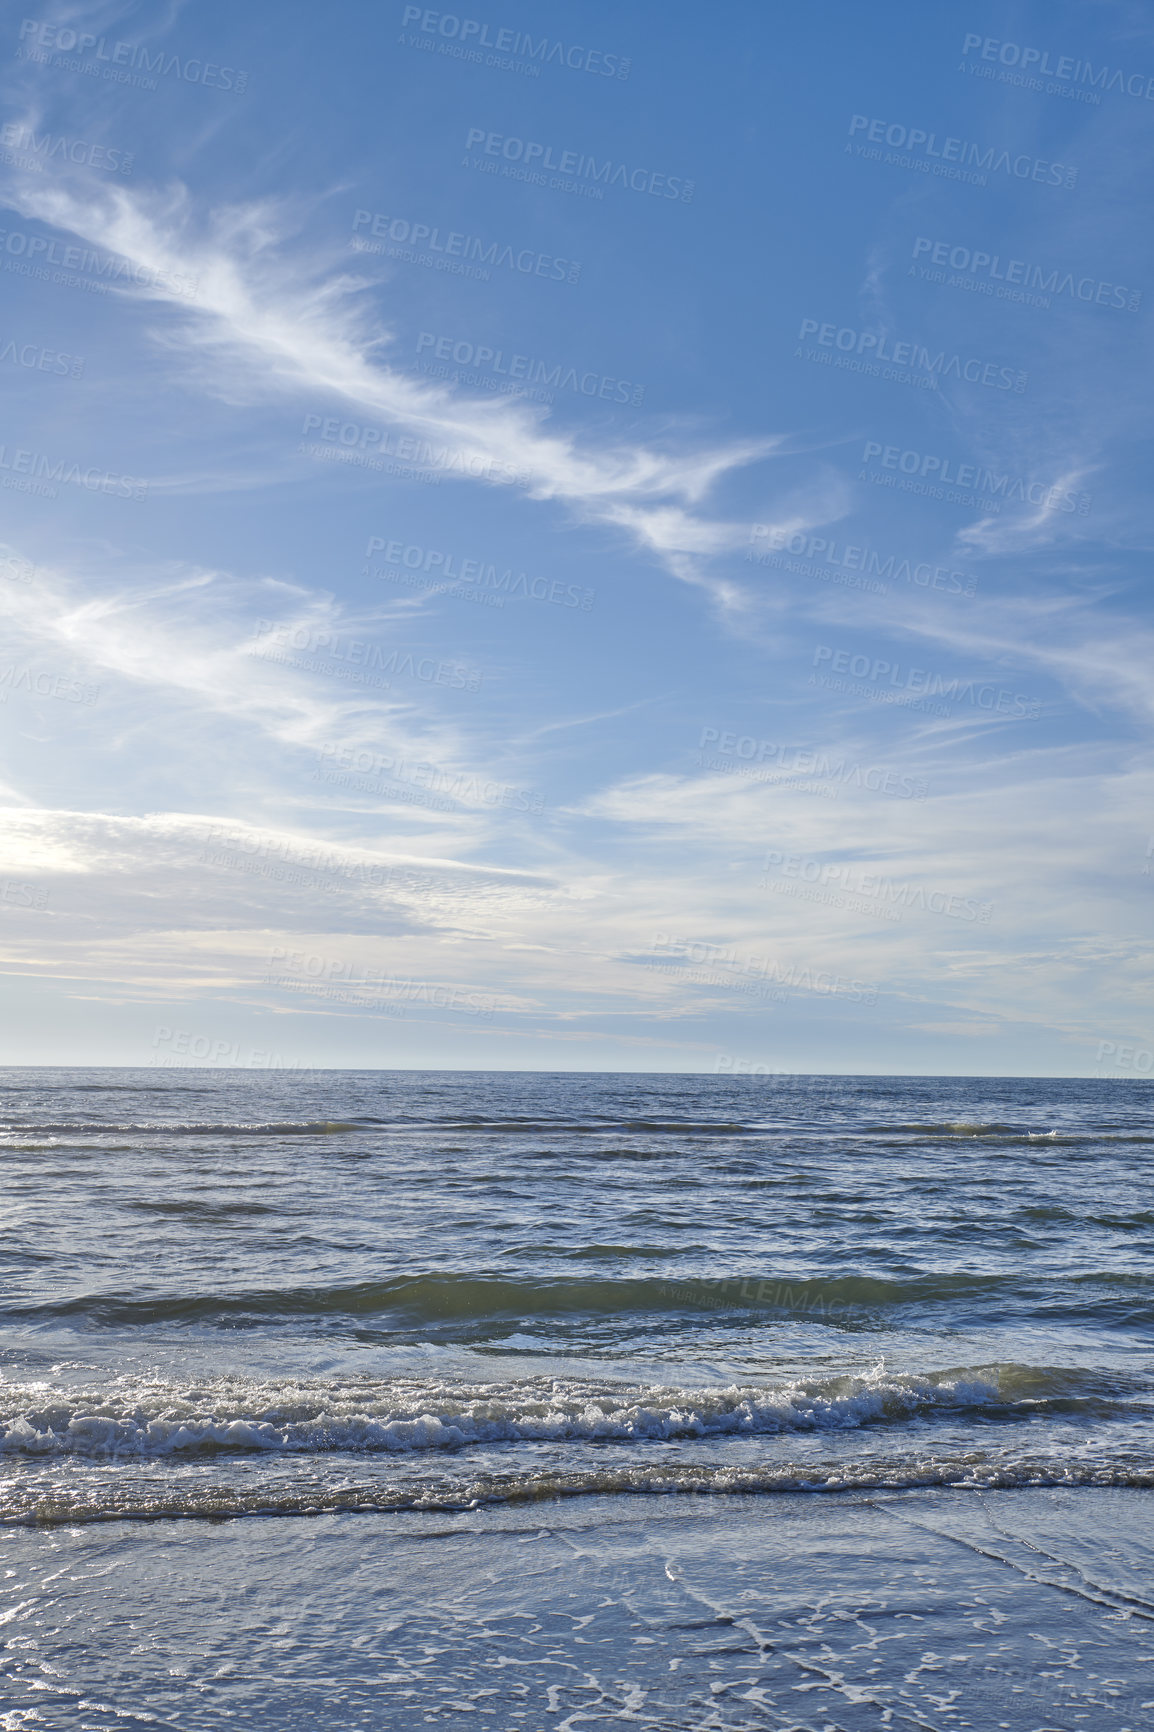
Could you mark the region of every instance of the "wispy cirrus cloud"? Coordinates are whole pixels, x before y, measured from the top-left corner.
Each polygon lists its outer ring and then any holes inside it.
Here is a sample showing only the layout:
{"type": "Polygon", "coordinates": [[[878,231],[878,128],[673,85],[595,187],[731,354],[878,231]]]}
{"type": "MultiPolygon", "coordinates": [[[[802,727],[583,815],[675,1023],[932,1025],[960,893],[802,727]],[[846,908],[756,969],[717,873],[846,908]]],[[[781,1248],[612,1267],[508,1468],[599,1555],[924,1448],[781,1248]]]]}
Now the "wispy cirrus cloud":
{"type": "MultiPolygon", "coordinates": [[[[773,435],[679,448],[671,434],[663,444],[604,439],[553,429],[544,409],[510,397],[486,398],[401,373],[386,364],[393,337],[364,305],[368,279],[295,243],[298,224],[287,204],[264,203],[199,210],[181,185],[156,193],[116,186],[42,182],[32,175],[12,179],[3,199],[20,213],[142,266],[145,279],[118,292],[171,308],[178,321],[158,335],[195,385],[233,404],[290,396],[311,404],[326,401],[424,439],[453,445],[464,465],[498,465],[517,474],[529,498],[561,503],[583,520],[624,529],[681,579],[716,589],[722,601],[735,601],[737,585],[710,579],[701,557],[734,549],[746,539],[749,526],[702,516],[699,509],[718,482],[750,464],[787,450],[788,436],[773,435]]],[[[815,523],[828,510],[815,501],[815,523]]]]}
{"type": "Polygon", "coordinates": [[[369,740],[400,752],[453,754],[460,749],[462,729],[445,716],[414,713],[413,697],[384,679],[361,686],[310,675],[309,665],[295,666],[291,645],[320,643],[400,626],[408,615],[402,601],[370,612],[342,606],[330,595],[282,583],[240,582],[233,574],[172,563],[164,570],[126,581],[93,595],[74,574],[42,566],[33,585],[0,585],[0,605],[9,651],[65,657],[84,665],[92,678],[118,680],[126,697],[136,688],[147,695],[154,726],[162,726],[161,702],[190,706],[201,716],[222,716],[285,748],[312,748],[323,742],[369,740]],[[278,657],[272,632],[253,632],[253,615],[275,615],[275,627],[290,651],[278,657]]]}

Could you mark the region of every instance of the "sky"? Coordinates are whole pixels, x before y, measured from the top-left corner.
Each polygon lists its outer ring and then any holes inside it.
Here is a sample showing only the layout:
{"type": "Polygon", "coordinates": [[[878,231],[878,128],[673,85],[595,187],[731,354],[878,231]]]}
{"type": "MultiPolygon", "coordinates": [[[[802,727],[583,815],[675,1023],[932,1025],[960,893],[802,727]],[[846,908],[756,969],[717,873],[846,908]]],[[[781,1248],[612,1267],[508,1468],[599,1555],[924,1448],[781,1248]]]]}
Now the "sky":
{"type": "Polygon", "coordinates": [[[683,4],[470,0],[460,13],[394,3],[173,3],[9,8],[0,31],[0,506],[1,932],[7,1063],[272,1068],[344,1067],[1146,1077],[1154,1065],[1149,963],[1154,863],[1149,498],[1154,12],[1123,0],[1021,5],[683,4]]]}

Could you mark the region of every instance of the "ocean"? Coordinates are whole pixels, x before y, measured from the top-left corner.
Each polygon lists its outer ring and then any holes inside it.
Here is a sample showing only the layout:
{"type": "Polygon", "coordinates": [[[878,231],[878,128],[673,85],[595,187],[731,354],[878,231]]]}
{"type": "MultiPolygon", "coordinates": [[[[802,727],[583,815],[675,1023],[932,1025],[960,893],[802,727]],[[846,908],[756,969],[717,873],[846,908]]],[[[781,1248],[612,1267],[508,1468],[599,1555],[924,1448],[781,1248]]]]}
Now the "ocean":
{"type": "Polygon", "coordinates": [[[1093,1080],[219,1070],[4,1070],[0,1538],[4,1578],[0,1729],[471,1728],[574,1732],[603,1728],[985,1728],[1126,1730],[1154,1726],[1154,1122],[1148,1084],[1093,1080]]]}

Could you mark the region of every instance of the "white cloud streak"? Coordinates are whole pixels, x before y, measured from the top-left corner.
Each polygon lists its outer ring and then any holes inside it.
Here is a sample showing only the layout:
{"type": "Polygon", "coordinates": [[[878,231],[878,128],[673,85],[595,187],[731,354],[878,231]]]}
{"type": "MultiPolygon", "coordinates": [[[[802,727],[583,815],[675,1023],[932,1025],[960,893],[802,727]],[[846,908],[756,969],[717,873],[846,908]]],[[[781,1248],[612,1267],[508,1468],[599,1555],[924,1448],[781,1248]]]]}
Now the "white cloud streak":
{"type": "MultiPolygon", "coordinates": [[[[341,268],[324,276],[315,264],[297,265],[290,256],[288,215],[269,204],[218,209],[201,231],[184,188],[149,195],[121,186],[38,184],[29,176],[9,188],[6,201],[22,213],[145,268],[152,280],[119,292],[167,304],[184,320],[177,343],[206,392],[257,401],[276,395],[344,404],[349,411],[457,450],[464,464],[500,465],[519,474],[530,498],[565,504],[582,519],[626,529],[682,580],[711,585],[692,559],[740,545],[748,526],[708,520],[695,512],[719,480],[783,448],[784,436],[765,436],[682,452],[634,443],[600,444],[547,428],[545,412],[512,398],[483,399],[395,372],[378,359],[392,340],[373,325],[360,303],[368,281],[341,268]],[[197,281],[192,299],[172,284],[197,281]]],[[[733,585],[722,585],[721,600],[733,600],[733,585]]]]}

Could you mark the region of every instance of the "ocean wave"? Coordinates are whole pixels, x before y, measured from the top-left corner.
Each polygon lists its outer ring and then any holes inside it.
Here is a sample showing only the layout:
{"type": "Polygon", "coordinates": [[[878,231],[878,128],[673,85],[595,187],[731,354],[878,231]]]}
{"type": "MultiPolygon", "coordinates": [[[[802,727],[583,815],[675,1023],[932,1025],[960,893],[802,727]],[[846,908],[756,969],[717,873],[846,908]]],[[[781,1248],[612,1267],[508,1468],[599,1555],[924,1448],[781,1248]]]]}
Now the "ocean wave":
{"type": "Polygon", "coordinates": [[[161,1383],[129,1382],[110,1389],[70,1391],[39,1386],[0,1385],[0,1454],[23,1457],[154,1458],[257,1452],[305,1455],[340,1453],[418,1453],[506,1443],[645,1442],[855,1430],[958,1415],[1007,1420],[1055,1415],[1097,1418],[1135,1412],[1118,1387],[1083,1371],[1010,1366],[955,1369],[928,1375],[892,1374],[879,1367],[867,1374],[762,1386],[687,1388],[535,1380],[470,1387],[407,1381],[261,1385],[223,1380],[191,1390],[161,1383]]]}
{"type": "Polygon", "coordinates": [[[540,1505],[580,1497],[719,1496],[893,1492],[938,1488],[989,1492],[1053,1487],[1154,1489],[1154,1461],[1094,1462],[1044,1454],[1024,1456],[974,1451],[940,1456],[913,1454],[887,1460],[788,1463],[754,1468],[685,1462],[596,1468],[569,1472],[553,1470],[337,1485],[279,1483],[242,1489],[203,1483],[159,1485],[155,1483],[43,1489],[13,1480],[0,1489],[0,1525],[46,1527],[120,1521],[206,1520],[416,1512],[460,1514],[490,1506],[540,1505]]]}
{"type": "Polygon", "coordinates": [[[489,1118],[457,1117],[425,1122],[430,1130],[455,1130],[542,1134],[568,1133],[583,1134],[637,1133],[665,1135],[714,1135],[725,1136],[759,1134],[776,1127],[767,1125],[763,1120],[751,1121],[727,1119],[717,1120],[697,1118],[633,1118],[610,1116],[590,1116],[582,1118],[520,1117],[489,1118]]]}
{"type": "MultiPolygon", "coordinates": [[[[161,1085],[145,1085],[121,1083],[111,1084],[79,1084],[74,1082],[69,1084],[68,1094],[105,1092],[119,1094],[210,1094],[216,1091],[209,1088],[167,1084],[161,1085]]],[[[18,1089],[10,1092],[44,1092],[44,1089],[30,1090],[22,1090],[18,1089]]]]}
{"type": "Polygon", "coordinates": [[[1041,1134],[1033,1127],[1000,1122],[962,1121],[920,1122],[916,1121],[874,1125],[868,1128],[875,1131],[894,1131],[941,1136],[983,1137],[992,1136],[1053,1134],[1048,1130],[1041,1134]]]}
{"type": "MultiPolygon", "coordinates": [[[[621,1158],[672,1159],[680,1152],[672,1146],[648,1147],[647,1139],[683,1138],[758,1143],[784,1137],[823,1145],[831,1133],[830,1125],[813,1123],[794,1113],[770,1119],[638,1118],[609,1116],[491,1117],[454,1115],[434,1118],[401,1113],[387,1118],[368,1114],[330,1119],[236,1120],[97,1119],[88,1117],[12,1118],[0,1121],[0,1140],[20,1138],[19,1147],[36,1147],[28,1138],[171,1137],[176,1138],[322,1136],[359,1132],[377,1137],[397,1134],[567,1138],[572,1158],[605,1158],[604,1138],[638,1139],[633,1147],[608,1151],[621,1158]]],[[[837,1137],[878,1147],[907,1148],[911,1141],[971,1142],[1042,1149],[1154,1145],[1154,1136],[1133,1131],[1066,1129],[989,1121],[897,1122],[846,1122],[834,1126],[837,1137]]],[[[210,1091],[168,1089],[123,1091],[137,1093],[201,1093],[210,1091]]]]}
{"type": "Polygon", "coordinates": [[[432,1118],[400,1114],[388,1119],[366,1114],[337,1120],[241,1121],[101,1120],[84,1118],[45,1120],[29,1118],[0,1121],[0,1134],[95,1135],[100,1134],[202,1136],[321,1134],[344,1131],[427,1133],[433,1135],[454,1133],[547,1136],[603,1136],[612,1135],[758,1137],[784,1129],[784,1125],[723,1120],[636,1120],[613,1117],[576,1119],[542,1117],[485,1119],[459,1116],[432,1118]]]}
{"type": "Polygon", "coordinates": [[[994,1143],[1002,1145],[1082,1147],[1146,1145],[1154,1142],[1154,1136],[1128,1131],[1115,1133],[1102,1130],[1068,1129],[990,1122],[949,1121],[877,1123],[864,1127],[842,1127],[841,1134],[875,1139],[896,1136],[947,1141],[956,1140],[994,1143]]]}
{"type": "Polygon", "coordinates": [[[27,1324],[80,1319],[95,1327],[293,1323],[303,1318],[375,1319],[390,1330],[430,1329],[471,1331],[529,1319],[634,1318],[697,1314],[802,1318],[855,1329],[899,1308],[1028,1304],[1033,1311],[1135,1322],[1154,1317],[1154,1283],[1149,1275],[1108,1269],[1069,1275],[932,1271],[898,1278],[862,1274],[795,1278],[761,1274],[640,1276],[573,1279],[539,1276],[520,1279],[446,1270],[358,1283],[193,1293],[161,1292],[137,1297],[122,1292],[88,1292],[40,1302],[12,1300],[0,1307],[0,1314],[27,1324]]]}
{"type": "Polygon", "coordinates": [[[163,1120],[140,1122],[70,1120],[54,1121],[7,1121],[0,1129],[2,1135],[85,1136],[119,1135],[163,1136],[243,1136],[326,1135],[365,1129],[365,1122],[361,1120],[236,1122],[195,1121],[182,1123],[163,1120]]]}

